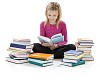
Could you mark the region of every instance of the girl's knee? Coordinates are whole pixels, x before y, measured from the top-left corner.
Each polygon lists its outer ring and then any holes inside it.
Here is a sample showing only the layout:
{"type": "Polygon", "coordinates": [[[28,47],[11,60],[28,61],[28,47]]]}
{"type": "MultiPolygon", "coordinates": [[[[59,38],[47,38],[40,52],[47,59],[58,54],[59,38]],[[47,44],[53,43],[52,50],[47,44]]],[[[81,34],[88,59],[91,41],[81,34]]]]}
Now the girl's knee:
{"type": "Polygon", "coordinates": [[[70,44],[70,46],[72,50],[76,50],[76,46],[74,44],[70,44]]]}

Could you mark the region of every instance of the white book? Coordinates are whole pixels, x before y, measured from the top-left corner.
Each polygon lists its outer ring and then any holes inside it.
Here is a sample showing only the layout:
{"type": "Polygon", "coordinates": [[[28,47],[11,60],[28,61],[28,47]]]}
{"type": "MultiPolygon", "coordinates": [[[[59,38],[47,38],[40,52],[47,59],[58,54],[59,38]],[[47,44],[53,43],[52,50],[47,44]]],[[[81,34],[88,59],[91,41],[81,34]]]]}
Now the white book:
{"type": "Polygon", "coordinates": [[[91,50],[91,48],[77,48],[77,50],[91,50]]]}
{"type": "Polygon", "coordinates": [[[16,44],[26,45],[30,45],[32,43],[30,42],[23,42],[15,41],[14,39],[13,43],[16,44]]]}
{"type": "Polygon", "coordinates": [[[89,61],[94,61],[94,58],[92,57],[83,57],[82,60],[89,61]]]}
{"type": "Polygon", "coordinates": [[[28,55],[29,53],[22,52],[18,53],[20,52],[10,52],[10,54],[15,55],[28,55]]]}
{"type": "Polygon", "coordinates": [[[18,64],[28,63],[28,60],[16,60],[9,57],[6,57],[6,61],[13,63],[18,64]]]}
{"type": "Polygon", "coordinates": [[[93,40],[89,38],[78,38],[78,41],[81,42],[89,42],[93,43],[93,40]]]}
{"type": "Polygon", "coordinates": [[[65,59],[65,58],[61,61],[65,62],[76,63],[80,60],[78,59],[79,60],[71,59],[65,59]]]}
{"type": "Polygon", "coordinates": [[[26,45],[30,45],[31,44],[31,40],[29,39],[17,38],[13,38],[13,43],[17,44],[26,45]]]}
{"type": "Polygon", "coordinates": [[[13,38],[13,41],[22,42],[30,42],[31,40],[30,39],[18,38],[13,38]]]}
{"type": "Polygon", "coordinates": [[[30,50],[32,49],[24,49],[18,48],[10,47],[6,50],[8,50],[15,51],[13,50],[17,51],[28,52],[32,51],[30,50]]]}
{"type": "Polygon", "coordinates": [[[84,54],[83,58],[84,57],[92,57],[92,55],[90,54],[84,54]]]}
{"type": "Polygon", "coordinates": [[[93,43],[80,43],[81,46],[93,46],[95,44],[93,43]]]}
{"type": "Polygon", "coordinates": [[[20,55],[9,54],[9,56],[13,56],[17,58],[28,58],[29,54],[25,55],[22,55],[18,54],[20,55]]]}

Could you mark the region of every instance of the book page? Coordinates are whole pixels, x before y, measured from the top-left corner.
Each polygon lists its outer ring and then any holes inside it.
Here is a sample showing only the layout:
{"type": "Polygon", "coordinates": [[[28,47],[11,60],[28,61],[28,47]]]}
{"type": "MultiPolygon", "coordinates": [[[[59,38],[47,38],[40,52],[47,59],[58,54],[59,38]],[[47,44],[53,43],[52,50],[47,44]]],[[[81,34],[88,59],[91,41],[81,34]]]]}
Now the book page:
{"type": "Polygon", "coordinates": [[[56,34],[51,37],[51,39],[62,36],[62,34],[60,33],[58,34],[56,34]]]}
{"type": "Polygon", "coordinates": [[[40,42],[50,42],[50,39],[46,37],[42,36],[39,36],[38,38],[40,42]]]}

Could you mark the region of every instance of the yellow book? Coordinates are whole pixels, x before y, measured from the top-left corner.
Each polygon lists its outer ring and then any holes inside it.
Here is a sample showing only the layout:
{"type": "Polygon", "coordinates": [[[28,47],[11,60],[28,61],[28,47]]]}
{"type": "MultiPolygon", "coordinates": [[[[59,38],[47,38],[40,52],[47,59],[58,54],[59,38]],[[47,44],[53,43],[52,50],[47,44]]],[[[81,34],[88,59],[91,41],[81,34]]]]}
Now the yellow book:
{"type": "Polygon", "coordinates": [[[34,58],[46,60],[53,59],[54,55],[52,54],[40,53],[32,53],[34,54],[30,54],[29,57],[30,58],[34,58]]]}
{"type": "Polygon", "coordinates": [[[84,50],[84,53],[91,53],[91,50],[84,50]]]}
{"type": "Polygon", "coordinates": [[[78,38],[78,41],[89,42],[93,42],[93,40],[89,38],[78,38]]]}
{"type": "Polygon", "coordinates": [[[83,54],[76,56],[72,55],[74,56],[64,55],[64,58],[69,59],[76,59],[77,60],[83,57],[85,55],[83,54]]]}

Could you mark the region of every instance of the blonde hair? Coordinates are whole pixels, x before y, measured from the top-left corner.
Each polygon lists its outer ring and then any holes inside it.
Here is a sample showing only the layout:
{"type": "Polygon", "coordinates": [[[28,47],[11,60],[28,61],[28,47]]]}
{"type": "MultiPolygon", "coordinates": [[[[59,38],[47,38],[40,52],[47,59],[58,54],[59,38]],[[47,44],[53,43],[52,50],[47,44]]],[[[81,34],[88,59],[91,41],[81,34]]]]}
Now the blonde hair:
{"type": "Polygon", "coordinates": [[[48,19],[47,14],[48,10],[51,10],[58,11],[58,17],[56,21],[56,24],[57,28],[61,19],[61,14],[62,14],[60,5],[56,2],[51,2],[47,5],[45,13],[46,17],[45,25],[48,24],[50,24],[48,19]]]}

